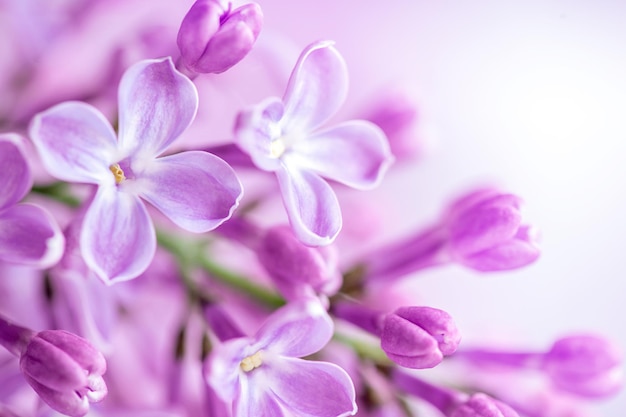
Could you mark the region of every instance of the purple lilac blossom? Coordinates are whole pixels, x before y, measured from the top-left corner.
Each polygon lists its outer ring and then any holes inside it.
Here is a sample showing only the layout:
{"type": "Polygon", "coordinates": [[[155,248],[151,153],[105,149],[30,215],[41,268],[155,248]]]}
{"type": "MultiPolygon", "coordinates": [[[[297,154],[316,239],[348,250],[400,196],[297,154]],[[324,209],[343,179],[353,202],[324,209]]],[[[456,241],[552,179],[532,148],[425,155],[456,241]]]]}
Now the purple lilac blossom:
{"type": "Polygon", "coordinates": [[[538,259],[540,252],[538,245],[538,232],[536,228],[523,222],[521,210],[522,199],[515,195],[501,192],[494,189],[480,189],[463,196],[452,203],[439,221],[427,229],[391,243],[371,252],[363,257],[362,265],[365,269],[365,280],[370,281],[390,282],[421,270],[454,262],[480,272],[488,272],[510,270],[525,267],[538,259]]]}
{"type": "Polygon", "coordinates": [[[567,393],[571,396],[575,396],[583,398],[599,398],[612,396],[622,388],[624,381],[624,377],[622,352],[613,342],[601,336],[588,333],[586,334],[574,334],[558,339],[547,352],[522,352],[488,349],[469,349],[463,350],[456,356],[461,360],[467,361],[478,366],[488,365],[521,370],[525,369],[538,371],[542,373],[548,378],[555,390],[567,393]]]}
{"type": "Polygon", "coordinates": [[[197,0],[183,19],[178,33],[177,42],[181,55],[182,70],[191,73],[219,73],[224,72],[244,58],[252,48],[261,30],[263,17],[260,7],[255,3],[250,3],[231,11],[232,3],[215,0],[197,0]]]}
{"type": "Polygon", "coordinates": [[[390,313],[383,313],[359,304],[348,302],[338,302],[333,307],[333,313],[338,317],[348,321],[369,332],[380,337],[381,348],[392,361],[401,366],[415,369],[432,368],[439,364],[445,356],[452,355],[456,350],[462,338],[451,316],[445,311],[429,307],[401,307],[390,313]]]}
{"type": "Polygon", "coordinates": [[[356,414],[355,392],[353,384],[346,372],[335,364],[299,359],[319,351],[328,343],[333,333],[332,321],[318,301],[311,300],[291,303],[274,312],[253,337],[235,338],[214,347],[206,365],[206,378],[208,383],[225,402],[232,403],[233,417],[251,417],[260,415],[275,416],[305,415],[324,417],[336,417],[356,414]]]}
{"type": "Polygon", "coordinates": [[[142,199],[147,200],[181,228],[198,233],[212,230],[230,217],[241,196],[241,185],[234,172],[224,161],[206,152],[190,151],[158,158],[193,120],[197,109],[197,93],[193,83],[175,70],[170,58],[141,61],[127,70],[119,86],[119,137],[117,138],[110,124],[98,110],[84,103],[68,102],[60,104],[36,116],[31,124],[30,134],[48,171],[57,178],[65,181],[97,184],[97,191],[85,215],[80,240],[81,251],[87,265],[107,284],[134,278],[145,270],[154,256],[156,245],[154,228],[142,199]]]}
{"type": "Polygon", "coordinates": [[[53,217],[47,211],[40,207],[29,203],[19,203],[31,189],[32,183],[32,176],[24,154],[21,137],[14,134],[1,134],[0,139],[0,203],[0,261],[28,265],[40,268],[50,267],[60,259],[63,253],[64,239],[60,229],[53,217]]]}
{"type": "Polygon", "coordinates": [[[235,128],[235,140],[237,145],[250,156],[257,167],[263,170],[276,173],[290,223],[297,237],[310,247],[330,244],[340,231],[342,222],[340,208],[335,193],[323,177],[360,189],[369,189],[377,185],[393,159],[384,133],[371,122],[353,120],[329,128],[319,129],[339,108],[346,98],[348,78],[345,62],[329,40],[309,45],[301,54],[292,73],[283,100],[272,97],[238,115],[235,128]]]}
{"type": "Polygon", "coordinates": [[[429,403],[440,411],[447,417],[519,417],[518,413],[508,405],[483,393],[475,393],[471,395],[449,388],[444,388],[400,371],[393,371],[392,378],[398,388],[410,395],[415,396],[429,403]]]}
{"type": "Polygon", "coordinates": [[[102,376],[106,370],[105,357],[86,340],[64,330],[45,330],[38,333],[26,328],[15,325],[0,317],[0,343],[10,352],[19,358],[20,368],[26,380],[43,401],[56,410],[68,416],[83,416],[89,411],[90,403],[100,402],[107,394],[107,387],[102,376]]]}

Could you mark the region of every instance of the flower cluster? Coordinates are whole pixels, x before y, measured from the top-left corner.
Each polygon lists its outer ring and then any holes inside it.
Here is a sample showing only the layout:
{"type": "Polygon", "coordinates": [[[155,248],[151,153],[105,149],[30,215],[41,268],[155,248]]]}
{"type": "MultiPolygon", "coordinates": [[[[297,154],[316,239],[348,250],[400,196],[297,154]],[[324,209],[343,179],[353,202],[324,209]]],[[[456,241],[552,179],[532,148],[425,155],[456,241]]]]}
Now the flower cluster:
{"type": "MultiPolygon", "coordinates": [[[[588,399],[613,396],[622,386],[620,351],[601,335],[579,334],[558,339],[547,352],[510,351],[491,346],[463,346],[462,331],[448,312],[387,291],[397,282],[454,263],[481,273],[522,268],[539,259],[538,233],[521,215],[521,197],[493,188],[473,190],[450,204],[434,224],[386,242],[379,241],[361,206],[350,204],[354,190],[370,190],[382,185],[385,175],[394,175],[394,161],[411,162],[418,137],[413,135],[417,112],[412,102],[400,96],[382,95],[362,120],[342,120],[341,108],[348,95],[348,66],[334,41],[316,41],[302,48],[289,77],[278,68],[290,57],[280,41],[259,45],[264,19],[259,4],[235,5],[225,0],[200,0],[184,5],[166,0],[154,2],[154,16],[146,19],[141,1],[70,0],[56,3],[28,0],[19,8],[16,2],[0,2],[0,15],[12,24],[5,32],[15,37],[24,51],[0,77],[3,96],[18,98],[11,107],[0,101],[0,343],[0,416],[132,416],[307,417],[444,415],[450,417],[555,417],[567,415],[588,399]],[[36,16],[57,16],[28,25],[22,9],[43,8],[36,16]],[[242,91],[246,69],[255,72],[257,91],[242,91]],[[102,20],[119,17],[120,29],[103,36],[102,20]],[[92,42],[100,58],[74,52],[92,42]],[[355,230],[342,230],[343,217],[360,220],[355,230]],[[282,84],[269,94],[259,94],[273,78],[282,84]],[[446,378],[435,379],[425,369],[441,368],[446,378]],[[224,107],[219,121],[206,113],[224,107]],[[215,137],[224,124],[228,137],[215,137]],[[52,75],[50,64],[64,62],[52,75]]],[[[384,209],[383,200],[371,198],[370,206],[384,209]]]]}

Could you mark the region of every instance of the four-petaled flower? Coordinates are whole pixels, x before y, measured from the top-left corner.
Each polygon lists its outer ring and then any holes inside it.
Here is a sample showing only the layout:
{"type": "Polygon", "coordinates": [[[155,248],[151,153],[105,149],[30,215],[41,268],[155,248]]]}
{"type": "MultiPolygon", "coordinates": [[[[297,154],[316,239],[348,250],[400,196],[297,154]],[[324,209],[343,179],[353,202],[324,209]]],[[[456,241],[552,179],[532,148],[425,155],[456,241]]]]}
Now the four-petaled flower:
{"type": "Polygon", "coordinates": [[[233,417],[271,416],[275,417],[298,416],[335,417],[352,415],[356,412],[355,389],[347,373],[335,364],[299,359],[318,351],[327,344],[334,332],[331,319],[317,300],[293,302],[272,314],[254,337],[235,338],[215,347],[206,365],[206,381],[224,401],[232,402],[233,417]]]}
{"type": "Polygon", "coordinates": [[[197,90],[190,80],[176,71],[170,58],[156,60],[144,60],[129,68],[122,78],[118,93],[119,115],[119,134],[117,138],[112,127],[101,113],[91,106],[80,102],[61,103],[36,116],[31,123],[30,134],[48,171],[58,179],[71,182],[96,184],[98,189],[84,217],[80,240],[81,252],[88,266],[107,284],[135,278],[146,269],[155,254],[156,242],[154,227],[141,198],[145,199],[181,228],[198,233],[212,230],[230,217],[242,194],[241,184],[230,166],[220,159],[206,152],[190,151],[158,158],[194,119],[198,104],[197,90]]]}
{"type": "Polygon", "coordinates": [[[0,261],[23,264],[43,268],[50,267],[59,260],[63,252],[64,238],[59,227],[50,214],[39,206],[27,203],[18,203],[30,190],[33,182],[31,173],[25,158],[20,137],[14,134],[1,134],[0,139],[0,202],[0,261]]]}
{"type": "Polygon", "coordinates": [[[327,245],[333,241],[341,229],[342,219],[337,198],[331,187],[322,177],[337,181],[358,189],[368,189],[377,185],[393,159],[387,140],[382,130],[372,123],[360,120],[349,121],[320,131],[320,126],[336,113],[346,97],[348,79],[346,66],[342,57],[329,41],[322,41],[311,45],[303,51],[292,73],[283,100],[273,97],[238,115],[235,130],[235,139],[238,146],[249,155],[258,168],[276,173],[289,220],[295,233],[302,242],[311,246],[327,245]]]}

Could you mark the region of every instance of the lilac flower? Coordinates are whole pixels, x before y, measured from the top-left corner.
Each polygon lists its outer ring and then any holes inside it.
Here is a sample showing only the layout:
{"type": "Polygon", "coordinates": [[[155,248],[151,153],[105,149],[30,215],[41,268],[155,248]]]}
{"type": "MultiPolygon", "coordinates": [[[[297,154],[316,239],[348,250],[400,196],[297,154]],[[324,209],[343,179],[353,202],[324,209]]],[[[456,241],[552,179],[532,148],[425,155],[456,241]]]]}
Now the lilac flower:
{"type": "Polygon", "coordinates": [[[334,304],[332,312],[338,317],[348,321],[380,337],[382,349],[392,361],[403,367],[419,369],[435,367],[447,356],[455,352],[460,342],[461,336],[452,318],[445,311],[433,308],[415,306],[398,308],[394,312],[386,314],[355,303],[343,302],[334,304]]]}
{"type": "Polygon", "coordinates": [[[58,225],[47,211],[35,205],[26,203],[17,204],[30,190],[32,183],[32,176],[26,161],[20,138],[14,134],[1,134],[0,139],[0,202],[0,261],[29,265],[41,268],[46,268],[56,263],[62,255],[64,246],[64,238],[58,225]]]}
{"type": "Polygon", "coordinates": [[[350,121],[323,130],[319,127],[336,112],[345,99],[347,92],[347,71],[343,59],[329,41],[313,43],[303,51],[292,73],[283,99],[270,98],[250,109],[239,114],[235,129],[236,143],[244,152],[248,153],[258,168],[276,173],[289,220],[298,238],[307,245],[316,246],[330,244],[340,231],[342,220],[337,198],[329,184],[320,177],[325,177],[359,189],[368,189],[378,184],[393,158],[383,132],[369,121],[350,121]]]}
{"type": "Polygon", "coordinates": [[[453,202],[439,221],[427,229],[391,243],[364,256],[361,263],[364,270],[364,280],[372,282],[376,281],[383,282],[387,285],[392,281],[420,270],[453,262],[481,272],[510,270],[526,266],[537,260],[541,252],[537,244],[538,233],[535,227],[525,223],[521,211],[522,199],[515,195],[501,192],[494,189],[482,189],[470,193],[453,202]]]}
{"type": "Polygon", "coordinates": [[[540,371],[546,375],[556,389],[578,397],[589,398],[607,397],[615,394],[622,388],[624,380],[622,353],[609,339],[593,334],[576,334],[558,339],[547,352],[514,352],[483,349],[470,349],[459,352],[458,357],[479,366],[486,365],[500,365],[508,368],[529,369],[540,371]]]}
{"type": "Polygon", "coordinates": [[[193,73],[222,73],[243,59],[251,49],[260,32],[263,18],[260,7],[254,3],[250,3],[233,10],[231,2],[226,5],[222,1],[214,0],[197,0],[193,5],[184,18],[178,33],[177,41],[181,54],[181,59],[184,69],[193,73]]]}
{"type": "Polygon", "coordinates": [[[555,386],[561,390],[580,396],[593,398],[606,397],[613,395],[622,388],[624,380],[623,364],[621,351],[610,341],[603,337],[590,334],[580,334],[562,338],[556,341],[551,348],[542,358],[540,367],[549,375],[555,386]]]}
{"type": "Polygon", "coordinates": [[[407,374],[399,371],[392,371],[392,378],[398,388],[407,393],[422,399],[428,402],[438,409],[447,417],[519,417],[518,413],[508,405],[483,393],[477,393],[470,395],[448,388],[443,388],[407,374]]]}
{"type": "Polygon", "coordinates": [[[198,233],[211,230],[230,217],[241,196],[241,186],[231,167],[219,158],[205,152],[193,151],[157,158],[181,134],[194,118],[198,103],[197,92],[191,81],[176,71],[170,58],[156,60],[146,60],[132,66],[124,75],[119,88],[119,135],[117,139],[111,126],[99,111],[85,103],[75,102],[64,102],[36,116],[31,124],[30,134],[48,171],[54,176],[65,181],[98,184],[97,192],[86,213],[80,238],[81,251],[87,265],[107,284],[134,278],[146,269],[155,253],[156,242],[154,229],[146,208],[140,198],[147,200],[181,228],[198,233]]]}
{"type": "Polygon", "coordinates": [[[338,260],[338,255],[335,247],[331,246],[319,247],[308,247],[297,240],[291,229],[283,225],[270,227],[261,239],[257,252],[258,259],[273,279],[282,295],[289,300],[295,300],[307,295],[321,294],[330,296],[335,294],[341,285],[342,278],[337,266],[338,260]]]}
{"type": "Polygon", "coordinates": [[[223,400],[233,403],[233,417],[273,416],[277,417],[294,415],[328,417],[353,415],[356,411],[354,386],[345,371],[333,364],[298,359],[318,351],[328,342],[334,332],[331,320],[317,301],[292,303],[274,312],[268,319],[255,336],[232,339],[214,348],[206,367],[206,376],[209,384],[223,400]]]}
{"type": "Polygon", "coordinates": [[[456,201],[452,206],[449,212],[447,222],[450,236],[449,251],[454,260],[471,268],[481,271],[495,271],[512,269],[521,267],[533,262],[538,258],[540,252],[537,246],[535,230],[529,226],[522,223],[522,216],[520,210],[522,199],[514,195],[501,193],[491,189],[486,189],[472,193],[456,201]]]}
{"type": "Polygon", "coordinates": [[[107,387],[102,377],[106,370],[106,362],[102,354],[84,339],[63,330],[47,330],[37,333],[29,329],[17,326],[0,317],[0,344],[19,358],[20,367],[25,379],[45,403],[54,409],[68,416],[83,416],[88,412],[90,403],[101,401],[107,395],[107,387]]]}

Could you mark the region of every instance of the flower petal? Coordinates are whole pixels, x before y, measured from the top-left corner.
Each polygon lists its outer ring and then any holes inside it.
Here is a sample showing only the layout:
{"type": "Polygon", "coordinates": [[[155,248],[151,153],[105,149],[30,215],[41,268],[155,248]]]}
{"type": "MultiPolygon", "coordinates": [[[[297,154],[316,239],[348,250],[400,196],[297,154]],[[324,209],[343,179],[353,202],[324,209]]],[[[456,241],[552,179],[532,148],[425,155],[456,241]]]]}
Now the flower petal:
{"type": "Polygon", "coordinates": [[[260,416],[277,417],[292,417],[290,413],[285,412],[280,405],[276,396],[267,386],[267,382],[264,377],[265,372],[252,372],[250,376],[240,378],[240,385],[233,404],[233,417],[256,417],[260,416]]]}
{"type": "Polygon", "coordinates": [[[315,134],[303,140],[295,142],[292,149],[293,158],[298,160],[298,167],[302,169],[311,170],[324,177],[332,179],[358,189],[368,189],[377,185],[393,160],[387,139],[381,129],[369,122],[354,120],[333,127],[315,134]]]}
{"type": "Polygon", "coordinates": [[[337,417],[353,415],[357,410],[355,399],[355,388],[348,374],[338,366],[332,363],[311,361],[294,358],[275,357],[263,367],[264,382],[284,405],[297,416],[316,417],[337,417]]]}
{"type": "Polygon", "coordinates": [[[212,387],[216,394],[224,401],[229,402],[233,400],[237,394],[237,389],[240,379],[241,370],[240,365],[241,361],[245,358],[247,349],[250,343],[250,339],[246,337],[229,340],[221,344],[214,346],[209,357],[205,363],[203,372],[208,385],[212,387]]]}
{"type": "Polygon", "coordinates": [[[340,54],[334,47],[332,41],[321,41],[308,46],[301,54],[292,73],[284,96],[285,110],[282,126],[284,134],[309,132],[333,116],[346,99],[348,87],[348,74],[345,62],[340,54]]]}
{"type": "MultiPolygon", "coordinates": [[[[306,245],[315,246],[327,245],[333,242],[341,229],[342,221],[340,207],[336,196],[330,185],[315,173],[294,169],[284,160],[282,167],[276,172],[281,190],[283,200],[291,226],[299,240],[306,245]]],[[[287,159],[290,155],[285,155],[283,159],[287,159]]]]}
{"type": "Polygon", "coordinates": [[[309,355],[318,351],[326,345],[332,336],[333,332],[333,323],[325,310],[317,300],[312,300],[293,302],[274,312],[261,327],[255,336],[255,342],[251,350],[256,351],[266,349],[274,354],[295,357],[301,357],[309,355]]]}
{"type": "Polygon", "coordinates": [[[194,118],[198,107],[198,93],[193,83],[175,69],[170,57],[158,60],[144,60],[130,67],[125,73],[120,83],[118,95],[120,119],[119,126],[119,140],[125,156],[133,155],[151,158],[160,154],[187,128],[194,118]]]}
{"type": "Polygon", "coordinates": [[[85,103],[79,102],[66,102],[57,105],[35,116],[30,126],[30,136],[37,149],[43,164],[48,172],[53,176],[61,180],[72,182],[80,182],[97,184],[104,182],[114,183],[114,178],[109,169],[115,155],[117,146],[115,134],[110,124],[102,114],[95,108],[85,103]]]}
{"type": "Polygon", "coordinates": [[[140,195],[148,201],[179,226],[187,230],[198,233],[206,232],[215,228],[230,217],[237,206],[242,195],[242,186],[233,169],[221,159],[209,153],[200,151],[189,151],[157,159],[141,173],[137,180],[141,183],[139,190],[140,195]]]}
{"type": "Polygon", "coordinates": [[[62,255],[64,247],[64,237],[58,225],[47,211],[37,206],[30,204],[19,204],[3,211],[0,215],[0,259],[7,262],[24,264],[41,268],[47,268],[58,262],[62,255]]]}
{"type": "Polygon", "coordinates": [[[104,283],[109,284],[134,278],[141,274],[149,265],[154,255],[156,248],[156,236],[151,220],[144,205],[138,197],[127,193],[121,192],[115,187],[100,187],[85,216],[81,232],[80,243],[81,250],[86,263],[98,276],[104,283]]]}
{"type": "Polygon", "coordinates": [[[30,189],[33,181],[31,173],[23,152],[20,137],[15,134],[2,134],[0,137],[0,165],[2,169],[0,173],[0,210],[13,205],[20,201],[27,193],[30,189]]]}

